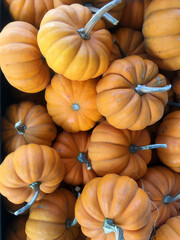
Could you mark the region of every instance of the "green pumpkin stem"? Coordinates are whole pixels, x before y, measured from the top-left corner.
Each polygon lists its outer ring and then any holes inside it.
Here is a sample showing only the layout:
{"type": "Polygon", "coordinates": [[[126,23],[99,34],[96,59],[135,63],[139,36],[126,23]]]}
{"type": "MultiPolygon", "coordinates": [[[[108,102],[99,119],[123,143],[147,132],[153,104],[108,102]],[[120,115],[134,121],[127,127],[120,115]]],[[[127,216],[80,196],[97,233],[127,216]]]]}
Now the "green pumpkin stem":
{"type": "Polygon", "coordinates": [[[87,170],[90,170],[92,167],[89,161],[88,162],[87,154],[80,152],[77,158],[79,162],[84,163],[87,165],[87,170]]]}
{"type": "Polygon", "coordinates": [[[131,144],[129,148],[130,152],[131,153],[133,153],[131,154],[138,152],[136,151],[147,150],[159,148],[167,148],[167,145],[165,144],[154,144],[143,146],[136,146],[135,144],[131,144]]]}
{"type": "Polygon", "coordinates": [[[180,103],[175,102],[171,102],[169,100],[167,104],[171,106],[175,106],[180,107],[180,103]]]}
{"type": "Polygon", "coordinates": [[[121,47],[119,43],[118,44],[118,40],[117,42],[114,38],[113,41],[113,43],[117,46],[122,57],[123,58],[127,57],[128,56],[121,47]]]}
{"type": "Polygon", "coordinates": [[[68,219],[68,221],[67,219],[65,226],[66,224],[66,229],[69,229],[77,224],[77,220],[74,216],[74,219],[72,221],[68,219]]]}
{"type": "Polygon", "coordinates": [[[146,93],[152,93],[161,92],[165,92],[171,89],[172,85],[170,84],[168,85],[167,85],[163,87],[149,87],[145,85],[137,85],[135,89],[135,90],[140,96],[146,93]]]}
{"type": "Polygon", "coordinates": [[[27,128],[24,124],[23,125],[21,120],[20,120],[16,123],[15,124],[15,128],[17,131],[19,135],[23,135],[25,132],[27,128]]]}
{"type": "Polygon", "coordinates": [[[40,184],[42,183],[38,182],[33,182],[35,183],[30,184],[30,187],[34,190],[34,194],[31,200],[24,206],[20,209],[14,212],[13,214],[17,216],[23,213],[31,207],[37,199],[39,195],[40,191],[40,184]]]}
{"type": "MultiPolygon", "coordinates": [[[[111,24],[116,25],[120,22],[119,21],[111,15],[110,14],[106,12],[102,17],[103,17],[111,23],[111,24]]],[[[88,7],[91,11],[91,12],[95,13],[99,11],[99,8],[95,7],[90,3],[85,3],[84,6],[88,7]]]]}
{"type": "Polygon", "coordinates": [[[174,202],[180,200],[180,192],[174,196],[166,195],[163,200],[163,203],[168,204],[172,202],[174,202]]]}
{"type": "Polygon", "coordinates": [[[122,228],[119,227],[115,225],[113,220],[111,219],[105,218],[104,224],[103,227],[105,234],[110,234],[108,233],[114,232],[115,234],[116,240],[124,240],[123,233],[123,232],[122,228]]]}
{"type": "Polygon", "coordinates": [[[118,4],[122,3],[122,0],[114,0],[110,2],[105,5],[94,14],[93,16],[88,22],[85,27],[77,30],[77,31],[84,40],[89,40],[90,38],[90,33],[92,29],[99,19],[107,12],[111,9],[118,5],[118,4]]]}

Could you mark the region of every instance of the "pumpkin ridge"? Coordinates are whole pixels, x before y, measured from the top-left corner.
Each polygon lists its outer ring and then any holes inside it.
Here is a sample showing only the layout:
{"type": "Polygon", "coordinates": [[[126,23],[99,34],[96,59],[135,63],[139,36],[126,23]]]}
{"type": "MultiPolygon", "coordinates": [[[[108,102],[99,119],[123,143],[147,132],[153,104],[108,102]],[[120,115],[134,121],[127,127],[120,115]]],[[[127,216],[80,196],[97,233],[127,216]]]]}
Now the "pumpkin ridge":
{"type": "Polygon", "coordinates": [[[148,19],[149,16],[151,15],[151,16],[155,13],[164,11],[169,10],[173,10],[171,9],[178,10],[180,9],[174,7],[173,5],[172,8],[167,8],[167,7],[163,9],[161,8],[156,10],[152,9],[154,10],[145,14],[144,20],[148,19]]]}

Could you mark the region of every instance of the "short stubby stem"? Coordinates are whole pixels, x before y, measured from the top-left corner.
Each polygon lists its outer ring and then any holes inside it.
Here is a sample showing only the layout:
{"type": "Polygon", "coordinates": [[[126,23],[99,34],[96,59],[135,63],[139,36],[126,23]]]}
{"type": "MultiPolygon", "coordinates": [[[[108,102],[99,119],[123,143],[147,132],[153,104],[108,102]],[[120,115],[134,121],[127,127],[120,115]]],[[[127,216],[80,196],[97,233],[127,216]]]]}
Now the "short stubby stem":
{"type": "Polygon", "coordinates": [[[32,198],[25,206],[18,210],[14,212],[14,216],[15,214],[16,216],[23,213],[30,208],[37,199],[39,195],[40,191],[40,185],[41,183],[37,181],[38,182],[35,182],[31,184],[30,183],[30,187],[34,190],[34,194],[32,198]]]}
{"type": "Polygon", "coordinates": [[[103,227],[105,234],[111,233],[114,232],[116,237],[116,240],[124,240],[123,233],[123,232],[122,228],[121,228],[114,224],[114,221],[111,219],[105,218],[104,224],[103,227]]]}
{"type": "Polygon", "coordinates": [[[65,222],[66,228],[67,229],[69,229],[77,224],[77,221],[75,217],[73,218],[75,219],[71,220],[67,219],[66,224],[65,222]]]}
{"type": "MultiPolygon", "coordinates": [[[[116,25],[120,22],[119,21],[111,15],[109,13],[105,13],[102,17],[103,17],[111,23],[111,24],[116,25]]],[[[88,7],[91,11],[91,12],[95,13],[100,10],[98,9],[100,8],[95,7],[90,3],[85,3],[84,6],[88,7]]]]}
{"type": "Polygon", "coordinates": [[[113,43],[117,46],[122,57],[123,58],[127,57],[128,56],[123,50],[118,42],[118,40],[117,42],[114,38],[113,40],[113,43]]]}
{"type": "Polygon", "coordinates": [[[131,144],[129,148],[130,153],[133,153],[131,154],[138,152],[136,151],[147,150],[159,148],[167,148],[167,145],[165,144],[154,144],[142,146],[138,146],[135,144],[131,144]]]}
{"type": "Polygon", "coordinates": [[[88,160],[87,154],[85,153],[80,152],[77,158],[79,162],[84,163],[87,165],[87,170],[90,170],[92,167],[89,161],[88,160]]]}
{"type": "Polygon", "coordinates": [[[79,104],[75,103],[73,105],[72,103],[72,108],[73,110],[78,111],[80,108],[79,104]]]}
{"type": "Polygon", "coordinates": [[[82,38],[85,40],[89,40],[90,38],[90,33],[92,29],[99,19],[107,12],[111,9],[118,5],[118,4],[122,3],[122,0],[114,0],[110,2],[105,5],[94,14],[93,16],[88,22],[85,27],[77,30],[77,31],[81,37],[82,38]]]}
{"type": "Polygon", "coordinates": [[[135,89],[136,92],[141,96],[146,93],[152,93],[161,92],[165,92],[171,89],[172,85],[170,84],[168,85],[167,85],[163,87],[149,87],[145,85],[137,85],[135,89]]]}
{"type": "Polygon", "coordinates": [[[167,195],[164,197],[163,202],[164,204],[168,204],[172,202],[174,202],[180,200],[180,192],[174,196],[167,195]]]}
{"type": "Polygon", "coordinates": [[[15,128],[17,131],[19,135],[23,135],[25,132],[27,128],[24,124],[23,125],[21,120],[20,120],[16,123],[15,124],[15,128]]]}

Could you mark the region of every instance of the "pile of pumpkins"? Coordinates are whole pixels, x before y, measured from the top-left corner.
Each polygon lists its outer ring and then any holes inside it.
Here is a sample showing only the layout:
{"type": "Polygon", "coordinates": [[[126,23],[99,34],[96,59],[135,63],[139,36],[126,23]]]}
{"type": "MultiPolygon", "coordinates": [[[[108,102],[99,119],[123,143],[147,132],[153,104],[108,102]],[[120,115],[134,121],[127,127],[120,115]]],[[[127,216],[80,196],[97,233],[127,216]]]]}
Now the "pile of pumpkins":
{"type": "Polygon", "coordinates": [[[33,0],[29,1],[3,0],[14,21],[5,26],[0,33],[0,67],[5,77],[13,89],[11,93],[19,101],[8,106],[2,118],[2,144],[5,157],[0,166],[0,190],[8,210],[16,216],[5,232],[4,239],[37,240],[180,240],[180,70],[180,0],[115,0],[111,1],[81,0],[33,0]]]}

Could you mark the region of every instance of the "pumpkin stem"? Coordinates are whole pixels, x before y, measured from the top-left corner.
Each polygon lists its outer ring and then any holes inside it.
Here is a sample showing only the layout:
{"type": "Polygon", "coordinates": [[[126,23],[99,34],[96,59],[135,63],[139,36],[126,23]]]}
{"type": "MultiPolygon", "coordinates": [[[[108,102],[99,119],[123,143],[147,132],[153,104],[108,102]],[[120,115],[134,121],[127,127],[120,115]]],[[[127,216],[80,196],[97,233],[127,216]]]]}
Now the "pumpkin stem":
{"type": "Polygon", "coordinates": [[[90,170],[92,167],[90,163],[87,158],[87,154],[80,152],[77,158],[79,162],[84,163],[87,165],[87,170],[90,170]]]}
{"type": "Polygon", "coordinates": [[[170,106],[175,106],[180,107],[180,103],[175,102],[171,102],[169,100],[167,104],[172,105],[170,106]]]}
{"type": "Polygon", "coordinates": [[[154,144],[143,146],[136,146],[135,144],[131,144],[129,148],[130,152],[131,154],[132,152],[132,154],[137,152],[138,151],[142,150],[146,150],[160,148],[167,148],[167,145],[165,144],[154,144]]]}
{"type": "Polygon", "coordinates": [[[163,200],[163,203],[168,204],[172,202],[174,202],[180,199],[180,192],[174,196],[166,195],[163,200]]]}
{"type": "Polygon", "coordinates": [[[105,5],[94,14],[93,16],[88,22],[85,27],[77,30],[77,31],[84,40],[89,40],[90,38],[90,33],[92,29],[99,19],[107,12],[114,7],[123,2],[121,1],[123,0],[114,0],[110,2],[105,5]]]}
{"type": "Polygon", "coordinates": [[[105,234],[110,234],[108,233],[114,232],[116,237],[116,240],[124,240],[123,233],[123,232],[122,228],[119,227],[115,225],[113,220],[111,219],[105,218],[104,224],[103,227],[105,234]]]}
{"type": "Polygon", "coordinates": [[[66,225],[66,229],[69,229],[77,224],[77,220],[74,216],[74,219],[72,220],[67,219],[65,225],[66,225]]]}
{"type": "Polygon", "coordinates": [[[19,135],[23,135],[25,132],[27,128],[24,124],[23,125],[21,120],[20,120],[16,123],[15,124],[15,128],[17,131],[19,135]]]}
{"type": "Polygon", "coordinates": [[[73,105],[72,103],[72,108],[73,110],[78,111],[80,108],[79,104],[75,103],[73,105]]]}
{"type": "Polygon", "coordinates": [[[137,85],[135,89],[135,90],[140,96],[144,94],[145,93],[160,92],[164,92],[169,90],[172,86],[170,83],[169,85],[167,85],[163,87],[149,87],[145,85],[137,85]]]}
{"type": "MultiPolygon", "coordinates": [[[[111,15],[110,14],[106,12],[103,16],[105,19],[106,17],[106,21],[107,19],[111,24],[116,25],[120,22],[119,21],[111,15]]],[[[91,12],[95,13],[100,10],[98,9],[100,8],[95,7],[90,3],[85,3],[84,6],[88,7],[91,11],[91,12]]]]}
{"type": "Polygon", "coordinates": [[[41,183],[37,181],[38,182],[35,182],[31,184],[30,183],[30,187],[34,190],[34,194],[32,198],[25,206],[18,210],[14,212],[14,216],[15,214],[16,216],[23,213],[30,208],[37,199],[39,195],[40,191],[40,185],[41,183]]]}
{"type": "Polygon", "coordinates": [[[122,57],[123,58],[127,57],[128,56],[123,50],[118,42],[118,40],[117,42],[114,38],[113,40],[113,43],[117,46],[122,57]]]}

